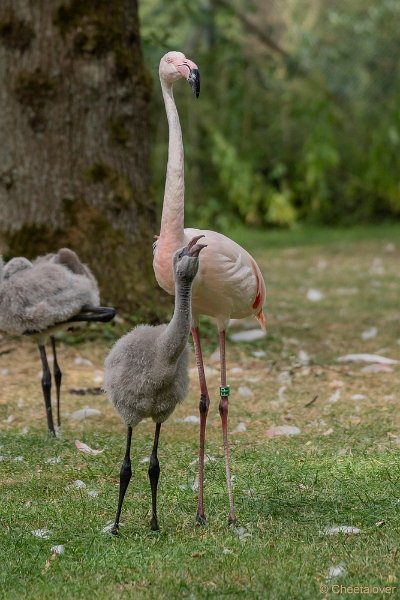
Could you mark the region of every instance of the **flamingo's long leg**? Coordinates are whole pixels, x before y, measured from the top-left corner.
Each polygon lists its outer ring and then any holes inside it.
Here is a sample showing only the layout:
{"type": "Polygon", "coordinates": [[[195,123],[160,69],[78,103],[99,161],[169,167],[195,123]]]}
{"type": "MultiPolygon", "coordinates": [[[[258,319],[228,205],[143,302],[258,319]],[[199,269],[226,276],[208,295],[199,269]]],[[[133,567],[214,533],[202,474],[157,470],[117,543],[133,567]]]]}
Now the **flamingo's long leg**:
{"type": "Polygon", "coordinates": [[[60,410],[60,393],[61,387],[62,373],[57,360],[55,337],[51,336],[51,340],[53,355],[53,372],[56,386],[57,408],[57,423],[59,427],[61,425],[60,410]]]}
{"type": "Polygon", "coordinates": [[[119,495],[118,506],[115,519],[114,525],[111,531],[113,535],[117,535],[119,528],[119,523],[124,497],[132,475],[131,464],[130,452],[132,435],[132,427],[128,426],[127,433],[127,438],[126,449],[124,459],[121,467],[120,474],[120,480],[119,495]]]}
{"type": "Polygon", "coordinates": [[[52,412],[51,399],[51,374],[48,363],[47,358],[45,347],[44,345],[39,345],[39,350],[42,363],[42,367],[43,371],[42,376],[42,388],[44,399],[45,404],[48,427],[48,431],[50,435],[55,436],[56,434],[54,427],[52,412]]]}
{"type": "Polygon", "coordinates": [[[204,467],[205,445],[205,438],[206,424],[210,401],[207,386],[204,370],[199,331],[199,327],[194,327],[192,330],[192,336],[194,344],[196,362],[199,376],[200,390],[201,393],[199,405],[200,417],[200,431],[199,454],[199,478],[198,503],[196,519],[199,524],[206,524],[206,519],[204,509],[204,467]]]}
{"type": "Polygon", "coordinates": [[[148,473],[150,481],[152,497],[152,516],[150,526],[151,529],[155,531],[159,529],[158,525],[157,514],[157,508],[156,504],[157,500],[157,487],[159,478],[160,470],[158,458],[157,454],[159,437],[161,425],[161,423],[157,423],[155,431],[154,442],[149,466],[148,473]]]}
{"type": "Polygon", "coordinates": [[[221,376],[220,401],[219,410],[221,418],[223,437],[223,442],[225,463],[227,487],[229,503],[229,516],[228,523],[231,524],[236,522],[231,476],[229,460],[229,454],[228,433],[227,429],[228,421],[228,409],[229,387],[226,383],[226,366],[225,343],[225,331],[221,331],[219,334],[220,354],[221,376]]]}

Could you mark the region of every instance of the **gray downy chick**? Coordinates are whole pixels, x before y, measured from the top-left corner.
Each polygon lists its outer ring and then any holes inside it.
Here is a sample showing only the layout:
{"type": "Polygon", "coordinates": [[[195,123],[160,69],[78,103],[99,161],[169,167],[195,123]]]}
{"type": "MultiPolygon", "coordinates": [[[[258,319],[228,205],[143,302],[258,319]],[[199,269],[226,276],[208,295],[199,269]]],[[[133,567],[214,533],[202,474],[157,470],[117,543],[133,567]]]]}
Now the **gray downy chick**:
{"type": "Polygon", "coordinates": [[[105,361],[104,388],[110,400],[128,428],[126,452],[120,473],[120,487],[118,507],[114,525],[112,532],[117,535],[123,499],[131,477],[130,447],[133,428],[144,418],[152,418],[156,425],[153,449],[150,461],[149,473],[152,495],[152,510],[151,529],[158,530],[156,504],[157,487],[160,469],[157,455],[158,441],[161,424],[171,415],[177,404],[183,401],[188,392],[188,338],[191,327],[191,298],[192,284],[198,270],[199,254],[204,245],[197,243],[201,236],[192,239],[186,247],[176,253],[174,257],[175,291],[175,310],[170,323],[157,326],[140,325],[117,341],[105,361]]]}
{"type": "Polygon", "coordinates": [[[75,252],[64,247],[57,253],[38,258],[32,262],[23,257],[13,258],[5,264],[0,260],[0,331],[12,335],[28,335],[38,344],[43,368],[42,387],[44,397],[49,433],[55,435],[51,403],[51,375],[48,364],[45,346],[49,337],[52,345],[54,361],[54,374],[57,396],[57,421],[60,426],[60,394],[62,374],[57,359],[54,335],[57,331],[71,327],[73,323],[97,320],[104,321],[112,319],[115,313],[114,309],[99,306],[100,301],[98,285],[89,268],[81,262],[75,252]]]}

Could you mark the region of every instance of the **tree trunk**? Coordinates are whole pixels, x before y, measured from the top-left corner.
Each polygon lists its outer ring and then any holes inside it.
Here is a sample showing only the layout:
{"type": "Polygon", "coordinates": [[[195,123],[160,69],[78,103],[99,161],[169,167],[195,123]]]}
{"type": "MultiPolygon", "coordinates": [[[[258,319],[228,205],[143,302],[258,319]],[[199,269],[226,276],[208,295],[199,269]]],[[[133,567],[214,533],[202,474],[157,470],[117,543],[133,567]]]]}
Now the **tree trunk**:
{"type": "Polygon", "coordinates": [[[151,243],[155,228],[154,202],[149,198],[149,180],[148,107],[151,89],[150,77],[145,68],[141,49],[136,0],[2,0],[0,10],[0,134],[0,248],[8,255],[23,255],[31,257],[65,246],[71,247],[90,265],[99,281],[103,303],[111,303],[131,311],[149,313],[141,307],[151,298],[154,304],[154,279],[151,268],[151,243]]]}

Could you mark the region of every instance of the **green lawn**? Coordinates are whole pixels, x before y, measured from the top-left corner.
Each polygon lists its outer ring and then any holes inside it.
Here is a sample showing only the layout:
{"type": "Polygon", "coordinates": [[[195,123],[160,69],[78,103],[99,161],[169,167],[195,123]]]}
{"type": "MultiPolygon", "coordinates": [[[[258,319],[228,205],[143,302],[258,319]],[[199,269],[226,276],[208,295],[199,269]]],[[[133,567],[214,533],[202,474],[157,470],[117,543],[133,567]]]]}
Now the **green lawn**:
{"type": "MultiPolygon", "coordinates": [[[[400,434],[399,429],[400,365],[376,373],[363,371],[364,364],[336,362],[341,354],[369,352],[400,360],[400,226],[382,226],[376,229],[341,230],[301,229],[294,232],[234,232],[233,237],[250,248],[261,265],[268,285],[268,337],[253,343],[228,343],[228,380],[231,385],[230,428],[232,473],[239,527],[227,527],[228,511],[218,410],[218,365],[209,358],[216,345],[210,325],[206,327],[206,361],[210,369],[209,383],[212,399],[208,429],[205,495],[208,524],[204,527],[195,526],[196,492],[192,488],[196,475],[198,425],[176,420],[197,413],[196,373],[192,371],[190,396],[162,428],[160,442],[159,533],[149,532],[150,490],[144,458],[150,454],[154,427],[149,421],[142,424],[133,432],[133,476],[123,509],[119,539],[101,531],[115,514],[119,472],[126,432],[104,396],[73,396],[71,388],[97,385],[109,343],[103,336],[78,345],[61,344],[59,355],[64,371],[62,436],[56,440],[46,439],[37,351],[26,342],[0,340],[0,418],[1,542],[0,597],[9,600],[20,598],[48,599],[179,598],[313,599],[338,597],[338,586],[365,586],[374,598],[400,597],[400,434]],[[71,421],[68,414],[86,405],[100,409],[102,415],[82,422],[71,421]],[[296,425],[301,434],[290,437],[269,437],[265,432],[274,425],[296,425]],[[75,438],[105,452],[91,457],[75,450],[75,438]],[[326,528],[338,526],[358,528],[360,533],[327,535],[326,528]],[[324,297],[316,303],[306,298],[308,289],[318,289],[324,297]],[[50,530],[49,539],[36,538],[31,531],[43,528],[50,530]],[[343,567],[342,576],[328,578],[330,567],[343,567]],[[363,340],[362,332],[376,326],[376,335],[363,340]],[[66,552],[52,556],[51,547],[62,544],[66,552]],[[247,426],[244,432],[233,432],[240,421],[247,426]],[[83,480],[86,488],[74,488],[75,480],[83,480]],[[77,355],[91,362],[74,362],[77,355]]],[[[117,325],[120,333],[129,325],[117,325]]]]}

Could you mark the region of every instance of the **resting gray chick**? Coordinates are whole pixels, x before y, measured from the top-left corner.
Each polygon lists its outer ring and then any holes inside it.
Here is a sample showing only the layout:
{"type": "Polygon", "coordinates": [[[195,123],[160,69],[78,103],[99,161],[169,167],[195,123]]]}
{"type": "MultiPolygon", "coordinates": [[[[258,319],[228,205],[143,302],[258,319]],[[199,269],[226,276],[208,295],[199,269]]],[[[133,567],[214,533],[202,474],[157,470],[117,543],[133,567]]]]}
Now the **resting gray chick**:
{"type": "Polygon", "coordinates": [[[42,387],[45,403],[49,434],[55,435],[51,401],[51,374],[48,364],[45,346],[50,337],[54,360],[54,374],[57,396],[57,421],[60,426],[60,394],[62,373],[58,364],[54,334],[59,330],[71,327],[73,323],[89,321],[104,321],[111,320],[115,314],[114,309],[99,306],[100,301],[98,285],[89,268],[81,263],[76,253],[64,247],[57,253],[38,258],[32,262],[23,257],[17,257],[4,264],[0,257],[0,331],[12,335],[29,335],[38,344],[43,368],[42,387]]]}
{"type": "Polygon", "coordinates": [[[120,473],[120,485],[118,506],[112,533],[117,535],[123,500],[132,474],[131,468],[130,449],[133,429],[143,418],[152,418],[156,425],[153,448],[148,471],[152,494],[152,515],[150,527],[153,531],[158,529],[156,502],[158,481],[160,471],[157,453],[159,436],[161,425],[173,412],[177,404],[183,401],[186,396],[188,388],[188,338],[191,327],[191,298],[192,284],[198,270],[199,252],[206,246],[197,243],[201,236],[192,239],[186,247],[176,253],[173,261],[175,280],[175,309],[171,323],[157,326],[140,325],[117,341],[105,361],[104,388],[110,400],[128,428],[126,450],[120,473]]]}

